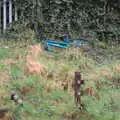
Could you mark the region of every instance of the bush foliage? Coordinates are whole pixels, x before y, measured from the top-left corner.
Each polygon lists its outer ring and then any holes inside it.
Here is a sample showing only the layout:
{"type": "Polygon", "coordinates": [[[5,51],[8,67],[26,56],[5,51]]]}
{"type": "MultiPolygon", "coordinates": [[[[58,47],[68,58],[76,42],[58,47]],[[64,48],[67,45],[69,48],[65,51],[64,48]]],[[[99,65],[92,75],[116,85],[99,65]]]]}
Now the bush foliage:
{"type": "Polygon", "coordinates": [[[24,0],[18,1],[20,0],[14,0],[15,4],[18,8],[19,18],[22,22],[23,23],[27,21],[27,25],[36,31],[37,35],[42,39],[48,37],[53,37],[57,34],[64,33],[70,33],[74,35],[75,36],[88,39],[96,39],[108,41],[115,41],[119,42],[120,32],[120,13],[120,5],[119,7],[120,1],[116,0],[84,0],[34,0],[36,1],[30,0],[24,0]]]}

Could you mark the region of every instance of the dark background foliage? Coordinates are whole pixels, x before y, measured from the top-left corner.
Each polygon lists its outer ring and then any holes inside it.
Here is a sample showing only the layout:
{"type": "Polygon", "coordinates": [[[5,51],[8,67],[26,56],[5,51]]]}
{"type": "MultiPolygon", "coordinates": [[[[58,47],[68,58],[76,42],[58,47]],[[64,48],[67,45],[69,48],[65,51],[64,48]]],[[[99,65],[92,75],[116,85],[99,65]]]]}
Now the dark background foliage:
{"type": "Polygon", "coordinates": [[[56,35],[65,33],[69,33],[78,38],[90,39],[94,40],[96,39],[100,40],[104,40],[106,42],[111,42],[109,43],[116,42],[116,43],[120,42],[120,1],[118,0],[16,0],[14,1],[18,9],[19,16],[19,20],[23,23],[27,23],[26,25],[33,29],[34,29],[37,34],[41,39],[48,38],[52,38],[56,35]]]}

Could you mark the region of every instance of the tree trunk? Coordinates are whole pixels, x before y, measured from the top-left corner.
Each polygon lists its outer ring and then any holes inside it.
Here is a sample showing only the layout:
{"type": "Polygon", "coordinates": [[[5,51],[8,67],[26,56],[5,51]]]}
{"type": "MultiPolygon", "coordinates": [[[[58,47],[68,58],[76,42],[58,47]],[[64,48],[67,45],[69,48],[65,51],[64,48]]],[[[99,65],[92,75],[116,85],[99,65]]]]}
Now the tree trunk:
{"type": "Polygon", "coordinates": [[[7,25],[6,18],[6,0],[4,0],[3,5],[3,32],[5,32],[6,28],[6,23],[7,25]]]}
{"type": "Polygon", "coordinates": [[[12,23],[12,0],[9,0],[9,23],[12,23]]]}

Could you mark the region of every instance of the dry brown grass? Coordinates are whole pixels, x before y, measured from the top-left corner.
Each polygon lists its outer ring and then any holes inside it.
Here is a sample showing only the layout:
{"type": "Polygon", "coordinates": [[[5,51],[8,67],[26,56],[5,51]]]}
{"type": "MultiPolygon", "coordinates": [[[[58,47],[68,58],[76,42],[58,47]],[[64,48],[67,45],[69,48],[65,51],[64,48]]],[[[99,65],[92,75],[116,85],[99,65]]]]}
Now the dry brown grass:
{"type": "Polygon", "coordinates": [[[31,58],[35,60],[36,59],[39,57],[42,52],[42,50],[40,46],[38,45],[33,45],[35,46],[31,46],[29,52],[31,53],[29,54],[31,58]]]}
{"type": "Polygon", "coordinates": [[[35,45],[31,47],[29,51],[29,55],[28,53],[27,58],[26,63],[27,61],[26,66],[26,72],[32,74],[41,75],[42,76],[46,74],[46,70],[45,65],[37,61],[38,57],[39,59],[40,54],[42,51],[41,47],[39,45],[35,45]]]}
{"type": "Polygon", "coordinates": [[[13,64],[17,63],[15,62],[17,61],[9,58],[8,58],[1,60],[1,64],[2,63],[6,65],[13,64]]]}
{"type": "Polygon", "coordinates": [[[34,74],[39,75],[41,75],[42,76],[46,74],[45,64],[44,66],[42,63],[31,60],[28,60],[27,62],[26,69],[27,73],[33,74],[36,75],[34,74]]]}
{"type": "Polygon", "coordinates": [[[25,85],[20,88],[20,92],[23,96],[23,97],[27,95],[27,94],[32,92],[33,94],[35,92],[35,88],[34,87],[26,86],[25,85]]]}
{"type": "Polygon", "coordinates": [[[10,77],[6,72],[2,71],[1,73],[0,71],[0,87],[4,86],[4,85],[9,83],[10,81],[10,77]]]}
{"type": "Polygon", "coordinates": [[[99,68],[95,70],[98,71],[100,75],[101,79],[102,77],[110,80],[111,80],[113,75],[112,76],[112,71],[110,67],[106,67],[102,68],[99,68]]]}
{"type": "Polygon", "coordinates": [[[86,77],[85,75],[85,79],[90,80],[94,80],[95,81],[99,79],[100,77],[100,75],[95,73],[89,73],[86,77]]]}
{"type": "Polygon", "coordinates": [[[2,117],[1,116],[0,120],[12,120],[12,117],[8,115],[6,115],[2,117]]]}
{"type": "Polygon", "coordinates": [[[0,109],[0,120],[14,120],[14,119],[11,113],[10,114],[10,109],[4,108],[2,109],[0,109]]]}
{"type": "Polygon", "coordinates": [[[113,67],[113,71],[120,73],[120,65],[116,65],[114,66],[113,67]]]}

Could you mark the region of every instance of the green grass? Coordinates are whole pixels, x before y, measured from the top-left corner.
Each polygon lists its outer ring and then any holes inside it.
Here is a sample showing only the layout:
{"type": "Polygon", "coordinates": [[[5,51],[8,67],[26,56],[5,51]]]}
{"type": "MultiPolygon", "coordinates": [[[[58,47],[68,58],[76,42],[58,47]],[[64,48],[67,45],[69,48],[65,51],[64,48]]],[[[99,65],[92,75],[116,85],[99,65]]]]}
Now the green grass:
{"type": "Polygon", "coordinates": [[[120,77],[119,72],[120,63],[118,59],[118,61],[113,61],[112,63],[104,65],[97,64],[93,59],[88,57],[84,55],[84,53],[79,50],[74,49],[73,51],[67,50],[69,51],[64,51],[60,53],[51,53],[43,51],[39,56],[38,61],[42,63],[46,66],[47,71],[52,74],[52,77],[35,75],[26,74],[25,69],[26,62],[25,57],[28,52],[28,47],[24,48],[14,48],[4,49],[0,48],[0,75],[7,75],[9,72],[9,78],[7,83],[2,85],[0,89],[0,96],[3,96],[6,93],[5,97],[3,99],[0,97],[0,103],[2,107],[6,106],[11,108],[10,113],[16,117],[16,120],[119,120],[120,118],[119,111],[120,113],[120,101],[119,103],[120,97],[120,87],[115,84],[115,83],[119,84],[120,77]],[[74,79],[74,71],[78,71],[82,72],[82,78],[85,79],[85,85],[83,86],[84,94],[82,98],[82,102],[85,108],[80,112],[75,105],[73,92],[72,83],[74,79]],[[15,90],[19,95],[23,97],[23,106],[17,105],[10,100],[9,95],[9,91],[15,90]],[[89,88],[92,87],[96,94],[95,96],[88,96],[86,88],[89,88]],[[6,59],[12,59],[16,63],[9,63],[5,64],[4,61],[6,59]],[[64,91],[62,83],[68,83],[68,90],[64,91]],[[95,85],[99,81],[99,87],[95,85]],[[23,56],[19,59],[18,56],[23,56]],[[114,67],[117,66],[117,69],[114,67]]]}
{"type": "Polygon", "coordinates": [[[9,58],[10,57],[9,54],[9,49],[5,48],[0,48],[0,59],[9,58]]]}

